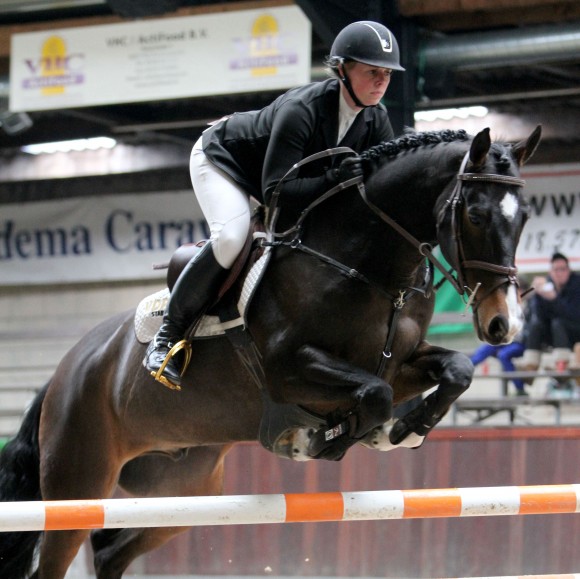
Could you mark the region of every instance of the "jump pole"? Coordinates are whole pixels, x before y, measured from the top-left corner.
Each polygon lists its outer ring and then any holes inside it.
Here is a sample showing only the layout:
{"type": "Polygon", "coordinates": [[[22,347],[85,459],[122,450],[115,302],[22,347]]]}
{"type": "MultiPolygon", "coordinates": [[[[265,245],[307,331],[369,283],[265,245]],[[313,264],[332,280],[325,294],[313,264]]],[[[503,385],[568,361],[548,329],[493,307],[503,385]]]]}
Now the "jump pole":
{"type": "Polygon", "coordinates": [[[193,497],[144,498],[60,501],[0,502],[0,532],[149,527],[233,525],[277,523],[408,519],[419,518],[575,513],[580,512],[580,484],[564,484],[557,485],[455,488],[447,489],[277,494],[193,497]]]}

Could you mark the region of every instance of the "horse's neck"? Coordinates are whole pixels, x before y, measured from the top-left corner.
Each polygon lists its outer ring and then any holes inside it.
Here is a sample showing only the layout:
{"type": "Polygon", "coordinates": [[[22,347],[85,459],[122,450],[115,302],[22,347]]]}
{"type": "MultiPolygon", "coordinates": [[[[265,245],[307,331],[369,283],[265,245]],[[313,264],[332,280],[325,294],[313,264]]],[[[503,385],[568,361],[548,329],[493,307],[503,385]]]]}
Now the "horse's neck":
{"type": "Polygon", "coordinates": [[[377,206],[411,236],[420,242],[433,243],[436,238],[436,224],[435,209],[442,194],[453,180],[454,172],[443,165],[439,168],[433,165],[429,158],[424,159],[416,158],[411,163],[411,157],[407,156],[398,163],[394,161],[387,164],[378,170],[376,174],[369,179],[367,185],[367,196],[370,201],[377,206]]]}
{"type": "Polygon", "coordinates": [[[358,271],[384,288],[401,288],[412,284],[416,270],[421,261],[417,249],[372,211],[354,188],[350,193],[344,193],[340,199],[313,215],[311,225],[305,230],[302,242],[347,266],[358,271]]]}

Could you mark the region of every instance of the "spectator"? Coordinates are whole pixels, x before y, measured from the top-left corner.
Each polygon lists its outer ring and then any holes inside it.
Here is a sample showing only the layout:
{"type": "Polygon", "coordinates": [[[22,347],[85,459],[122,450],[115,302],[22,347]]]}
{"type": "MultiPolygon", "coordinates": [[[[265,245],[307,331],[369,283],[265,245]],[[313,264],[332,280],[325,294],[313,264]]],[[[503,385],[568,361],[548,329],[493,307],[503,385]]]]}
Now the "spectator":
{"type": "Polygon", "coordinates": [[[534,279],[532,283],[535,293],[531,300],[532,316],[530,320],[522,366],[530,370],[538,370],[541,352],[547,348],[553,349],[556,368],[565,370],[568,366],[575,343],[580,342],[580,274],[571,271],[567,257],[561,253],[554,253],[551,259],[551,265],[548,278],[541,276],[534,279]]]}
{"type": "MultiPolygon", "coordinates": [[[[490,357],[494,357],[498,359],[504,372],[510,372],[516,370],[512,359],[521,357],[525,349],[525,342],[527,331],[527,326],[530,315],[530,309],[527,304],[529,293],[524,296],[525,303],[524,308],[524,324],[521,331],[510,344],[497,345],[493,345],[485,343],[478,347],[470,357],[472,363],[476,366],[490,357]]],[[[516,389],[516,396],[527,396],[524,380],[520,378],[513,378],[512,381],[516,389]]],[[[521,279],[519,280],[520,292],[525,293],[529,288],[529,283],[521,279]]]]}

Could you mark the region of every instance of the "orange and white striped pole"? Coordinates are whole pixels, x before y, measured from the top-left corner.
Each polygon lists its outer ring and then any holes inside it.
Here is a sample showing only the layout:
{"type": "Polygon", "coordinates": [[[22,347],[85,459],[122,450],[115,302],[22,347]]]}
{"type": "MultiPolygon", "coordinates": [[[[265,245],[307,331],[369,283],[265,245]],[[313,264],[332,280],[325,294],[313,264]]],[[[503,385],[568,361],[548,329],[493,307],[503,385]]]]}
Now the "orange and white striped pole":
{"type": "Polygon", "coordinates": [[[580,512],[580,485],[574,484],[537,486],[477,487],[472,488],[288,494],[118,499],[63,501],[0,502],[0,532],[110,528],[228,525],[306,522],[404,519],[421,518],[573,513],[580,512]]]}

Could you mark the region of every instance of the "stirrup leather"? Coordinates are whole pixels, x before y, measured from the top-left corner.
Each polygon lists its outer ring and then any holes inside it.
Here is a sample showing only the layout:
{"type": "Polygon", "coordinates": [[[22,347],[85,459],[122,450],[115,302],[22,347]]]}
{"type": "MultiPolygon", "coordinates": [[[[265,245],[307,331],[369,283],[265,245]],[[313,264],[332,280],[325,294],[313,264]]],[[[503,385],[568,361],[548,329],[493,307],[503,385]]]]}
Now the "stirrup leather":
{"type": "Polygon", "coordinates": [[[192,351],[191,345],[189,341],[184,339],[172,346],[159,369],[156,371],[151,371],[150,374],[154,379],[170,389],[179,391],[181,390],[181,386],[173,382],[164,376],[163,372],[169,362],[179,351],[184,350],[185,357],[182,369],[179,376],[183,376],[187,369],[191,359],[192,351]]]}

